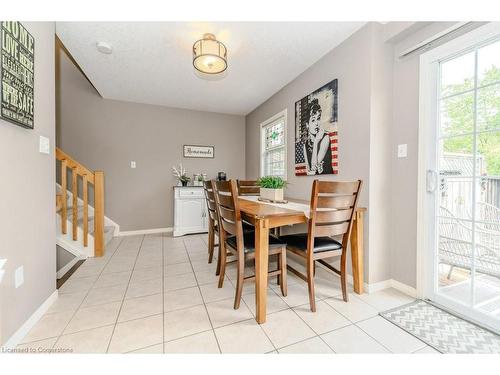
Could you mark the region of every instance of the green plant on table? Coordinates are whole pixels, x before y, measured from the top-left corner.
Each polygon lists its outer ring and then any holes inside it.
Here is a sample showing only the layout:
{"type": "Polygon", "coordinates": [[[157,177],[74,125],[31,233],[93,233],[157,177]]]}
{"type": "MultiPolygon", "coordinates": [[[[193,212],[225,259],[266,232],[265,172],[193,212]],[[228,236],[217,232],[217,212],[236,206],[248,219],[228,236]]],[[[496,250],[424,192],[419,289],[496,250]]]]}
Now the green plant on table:
{"type": "Polygon", "coordinates": [[[276,189],[281,189],[285,187],[286,187],[287,183],[285,180],[280,177],[276,176],[264,176],[260,178],[259,178],[257,182],[258,186],[263,187],[261,188],[276,189]]]}

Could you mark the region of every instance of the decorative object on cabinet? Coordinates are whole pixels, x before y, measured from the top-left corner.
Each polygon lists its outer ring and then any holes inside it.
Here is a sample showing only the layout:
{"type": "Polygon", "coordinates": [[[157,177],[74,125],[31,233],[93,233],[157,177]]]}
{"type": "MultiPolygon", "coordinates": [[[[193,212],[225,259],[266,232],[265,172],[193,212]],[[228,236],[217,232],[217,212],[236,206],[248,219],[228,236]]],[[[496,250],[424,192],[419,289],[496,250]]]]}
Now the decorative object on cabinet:
{"type": "Polygon", "coordinates": [[[203,233],[208,232],[208,219],[207,206],[204,193],[204,190],[202,186],[190,186],[188,187],[174,187],[174,225],[173,236],[175,237],[195,233],[203,233]]]}
{"type": "Polygon", "coordinates": [[[276,176],[263,176],[256,182],[260,188],[260,197],[264,200],[273,202],[280,203],[284,202],[283,195],[284,197],[284,188],[287,182],[280,177],[276,176]]]}
{"type": "Polygon", "coordinates": [[[186,158],[214,158],[214,146],[210,146],[190,145],[184,145],[183,148],[183,156],[186,158]]]}
{"type": "Polygon", "coordinates": [[[226,173],[224,172],[218,172],[217,179],[219,181],[225,181],[226,179],[226,173]]]}
{"type": "Polygon", "coordinates": [[[295,176],[330,174],[338,174],[338,80],[335,79],[295,103],[295,176]]]}
{"type": "Polygon", "coordinates": [[[203,182],[206,180],[206,174],[202,173],[198,173],[200,174],[194,174],[193,177],[193,186],[203,186],[203,182]]]}
{"type": "Polygon", "coordinates": [[[185,168],[183,168],[182,163],[181,163],[178,168],[174,166],[172,167],[173,173],[173,174],[178,180],[178,185],[176,186],[187,186],[187,184],[190,180],[190,178],[187,174],[187,172],[185,168]]]}

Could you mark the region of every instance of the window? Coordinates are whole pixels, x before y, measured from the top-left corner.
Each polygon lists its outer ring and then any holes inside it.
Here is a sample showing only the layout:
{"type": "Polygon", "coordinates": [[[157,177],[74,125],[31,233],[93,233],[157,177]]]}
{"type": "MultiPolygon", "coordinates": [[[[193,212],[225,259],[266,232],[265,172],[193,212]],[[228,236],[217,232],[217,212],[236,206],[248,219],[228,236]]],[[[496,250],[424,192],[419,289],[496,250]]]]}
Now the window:
{"type": "Polygon", "coordinates": [[[278,176],[286,179],[286,110],[284,110],[263,123],[261,125],[261,176],[278,176]]]}

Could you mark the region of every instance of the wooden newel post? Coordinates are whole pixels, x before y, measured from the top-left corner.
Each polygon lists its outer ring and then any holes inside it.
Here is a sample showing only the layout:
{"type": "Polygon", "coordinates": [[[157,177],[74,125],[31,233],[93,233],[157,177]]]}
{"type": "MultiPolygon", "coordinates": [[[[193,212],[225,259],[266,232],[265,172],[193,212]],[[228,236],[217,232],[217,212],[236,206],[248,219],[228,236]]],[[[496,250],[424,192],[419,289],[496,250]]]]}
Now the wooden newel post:
{"type": "Polygon", "coordinates": [[[100,171],[95,171],[94,178],[94,222],[94,255],[97,257],[103,256],[105,248],[104,239],[104,172],[100,171]]]}

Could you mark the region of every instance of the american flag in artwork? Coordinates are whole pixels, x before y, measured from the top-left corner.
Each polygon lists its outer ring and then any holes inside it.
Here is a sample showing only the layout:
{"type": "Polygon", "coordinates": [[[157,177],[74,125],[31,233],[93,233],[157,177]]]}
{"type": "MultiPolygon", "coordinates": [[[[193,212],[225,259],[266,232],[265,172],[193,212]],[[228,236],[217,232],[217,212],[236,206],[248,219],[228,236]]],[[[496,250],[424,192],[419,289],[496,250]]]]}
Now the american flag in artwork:
{"type": "Polygon", "coordinates": [[[306,163],[305,158],[304,151],[303,142],[296,142],[295,145],[295,175],[298,176],[305,176],[307,173],[306,163]]]}
{"type": "MultiPolygon", "coordinates": [[[[295,176],[303,176],[307,175],[306,157],[304,154],[304,142],[295,142],[295,176]]],[[[338,134],[336,130],[332,132],[328,133],[330,141],[330,146],[332,169],[332,174],[338,174],[338,134]]]]}

